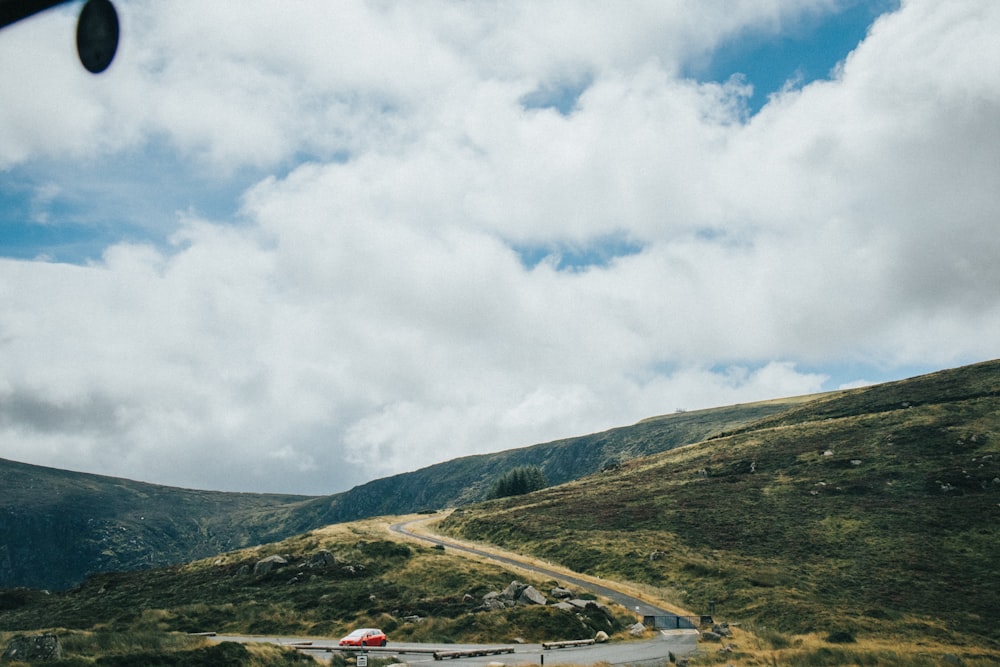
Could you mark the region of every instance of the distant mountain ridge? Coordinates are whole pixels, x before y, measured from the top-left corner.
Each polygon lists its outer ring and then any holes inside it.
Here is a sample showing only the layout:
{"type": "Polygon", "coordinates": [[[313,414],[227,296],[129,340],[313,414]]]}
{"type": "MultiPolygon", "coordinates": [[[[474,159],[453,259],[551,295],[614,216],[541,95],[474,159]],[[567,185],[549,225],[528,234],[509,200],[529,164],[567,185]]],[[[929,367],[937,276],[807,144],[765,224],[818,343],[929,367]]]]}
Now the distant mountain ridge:
{"type": "MultiPolygon", "coordinates": [[[[196,491],[34,466],[0,459],[0,588],[21,587],[63,589],[78,585],[88,574],[119,570],[135,570],[191,561],[237,548],[284,539],[321,526],[375,516],[407,513],[483,501],[493,481],[507,470],[524,465],[540,466],[553,486],[617,467],[634,459],[742,431],[760,422],[776,425],[819,410],[850,410],[850,401],[885,394],[885,402],[897,401],[900,386],[911,388],[906,401],[921,402],[921,377],[883,390],[877,387],[670,414],[646,419],[633,425],[498,453],[464,457],[418,470],[368,482],[343,493],[322,497],[196,491]]],[[[981,377],[1000,372],[1000,361],[937,373],[932,385],[940,389],[941,373],[967,385],[969,373],[981,377]]]]}

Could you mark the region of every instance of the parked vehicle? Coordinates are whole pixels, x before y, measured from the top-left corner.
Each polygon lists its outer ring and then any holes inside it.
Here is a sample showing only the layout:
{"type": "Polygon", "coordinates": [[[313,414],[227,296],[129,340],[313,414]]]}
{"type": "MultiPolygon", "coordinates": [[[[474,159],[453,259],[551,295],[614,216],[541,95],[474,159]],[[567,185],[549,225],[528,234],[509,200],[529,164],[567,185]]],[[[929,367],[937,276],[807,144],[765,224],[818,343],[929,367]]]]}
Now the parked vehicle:
{"type": "Polygon", "coordinates": [[[370,646],[386,646],[387,642],[387,637],[382,630],[373,628],[361,628],[353,631],[348,635],[341,639],[339,643],[340,646],[356,646],[361,647],[370,646]]]}

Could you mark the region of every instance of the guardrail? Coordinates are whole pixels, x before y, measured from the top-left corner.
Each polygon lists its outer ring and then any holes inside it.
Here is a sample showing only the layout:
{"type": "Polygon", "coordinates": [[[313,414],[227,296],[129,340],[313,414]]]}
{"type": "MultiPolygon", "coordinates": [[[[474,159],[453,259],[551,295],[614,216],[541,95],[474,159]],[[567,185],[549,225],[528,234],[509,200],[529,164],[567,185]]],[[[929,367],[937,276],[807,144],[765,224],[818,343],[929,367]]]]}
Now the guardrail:
{"type": "Polygon", "coordinates": [[[328,653],[338,652],[357,653],[363,653],[422,654],[432,655],[436,661],[454,658],[471,657],[477,657],[504,654],[513,654],[516,650],[512,647],[485,647],[464,649],[446,650],[430,648],[411,647],[407,648],[395,647],[367,647],[345,646],[315,646],[303,643],[287,645],[301,651],[320,651],[328,653]]]}
{"type": "Polygon", "coordinates": [[[515,651],[513,647],[498,647],[496,648],[470,649],[445,651],[436,651],[433,655],[434,659],[438,661],[451,658],[476,657],[504,654],[513,654],[515,651]]]}
{"type": "Polygon", "coordinates": [[[569,647],[591,645],[596,643],[596,639],[586,639],[584,640],[569,640],[563,641],[543,642],[542,645],[543,650],[554,649],[569,647]]]}

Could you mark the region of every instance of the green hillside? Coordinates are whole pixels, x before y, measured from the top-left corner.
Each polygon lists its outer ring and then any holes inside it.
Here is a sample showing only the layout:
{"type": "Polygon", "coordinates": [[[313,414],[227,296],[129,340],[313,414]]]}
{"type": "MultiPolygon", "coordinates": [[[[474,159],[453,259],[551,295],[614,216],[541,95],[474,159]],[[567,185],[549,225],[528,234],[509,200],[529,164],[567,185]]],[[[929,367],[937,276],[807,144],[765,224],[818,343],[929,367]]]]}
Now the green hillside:
{"type": "Polygon", "coordinates": [[[618,469],[524,496],[489,502],[458,510],[444,528],[462,538],[488,541],[590,574],[645,583],[676,603],[703,613],[713,606],[725,618],[792,634],[842,632],[847,636],[892,636],[1000,646],[1000,631],[994,621],[1000,605],[1000,362],[994,361],[897,382],[820,397],[705,442],[628,463],[618,469]]]}
{"type": "Polygon", "coordinates": [[[235,548],[278,540],[332,523],[458,505],[484,499],[496,478],[517,465],[540,465],[550,483],[562,483],[629,459],[691,443],[793,406],[802,398],[681,413],[647,420],[633,426],[494,454],[466,457],[364,484],[341,494],[319,498],[187,490],[0,460],[0,588],[21,586],[61,590],[78,584],[90,573],[151,568],[189,561],[235,548]]]}
{"type": "MultiPolygon", "coordinates": [[[[355,627],[380,626],[395,641],[468,641],[511,642],[518,638],[529,640],[588,638],[598,631],[620,632],[630,620],[593,608],[570,612],[553,607],[520,605],[502,609],[484,609],[484,595],[505,590],[516,579],[547,594],[557,582],[536,581],[496,565],[475,562],[445,550],[408,543],[390,535],[385,522],[371,520],[331,526],[264,546],[239,550],[183,565],[138,572],[97,574],[72,591],[48,594],[25,589],[0,591],[0,640],[15,632],[62,628],[62,634],[96,633],[124,637],[137,635],[210,632],[248,634],[341,637],[355,627]]],[[[574,596],[593,599],[585,590],[573,589],[574,596]]]]}
{"type": "Polygon", "coordinates": [[[0,589],[17,586],[62,589],[79,583],[87,573],[148,568],[183,562],[252,544],[258,544],[291,534],[295,515],[306,498],[293,496],[228,493],[186,490],[23,464],[0,459],[0,589]]]}

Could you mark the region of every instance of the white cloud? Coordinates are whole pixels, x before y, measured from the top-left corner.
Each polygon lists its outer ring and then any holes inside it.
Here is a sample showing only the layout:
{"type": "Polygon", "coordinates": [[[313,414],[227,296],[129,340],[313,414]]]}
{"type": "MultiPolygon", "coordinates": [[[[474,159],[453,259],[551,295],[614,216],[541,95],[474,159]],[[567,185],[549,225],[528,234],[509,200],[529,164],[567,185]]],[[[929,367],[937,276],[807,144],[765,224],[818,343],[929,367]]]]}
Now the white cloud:
{"type": "MultiPolygon", "coordinates": [[[[271,174],[247,189],[232,221],[180,214],[169,246],[119,242],[86,267],[0,260],[0,456],[186,486],[320,493],[464,454],[514,447],[628,423],[655,414],[822,390],[834,366],[870,363],[875,370],[948,365],[997,356],[994,332],[1000,329],[998,202],[1000,87],[997,82],[999,9],[989,2],[912,2],[880,21],[833,78],[779,94],[746,122],[741,81],[704,84],[677,78],[682,65],[741,30],[777,30],[800,12],[828,12],[833,3],[735,3],[724,14],[705,3],[636,4],[630,13],[595,4],[239,3],[130,3],[123,8],[123,48],[108,74],[92,78],[51,44],[73,21],[61,12],[0,34],[0,60],[23,65],[0,74],[4,89],[35,89],[0,109],[0,169],[41,160],[85,163],[162,142],[192,169],[223,180],[248,168],[271,174]],[[611,237],[627,239],[636,251],[603,264],[566,271],[550,260],[527,268],[513,247],[581,247],[611,237]],[[522,107],[525,94],[567,80],[589,82],[570,114],[522,107]]],[[[38,202],[61,186],[44,180],[38,202]]]]}

